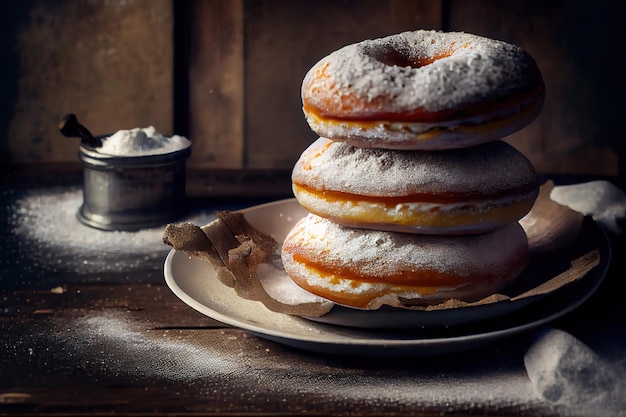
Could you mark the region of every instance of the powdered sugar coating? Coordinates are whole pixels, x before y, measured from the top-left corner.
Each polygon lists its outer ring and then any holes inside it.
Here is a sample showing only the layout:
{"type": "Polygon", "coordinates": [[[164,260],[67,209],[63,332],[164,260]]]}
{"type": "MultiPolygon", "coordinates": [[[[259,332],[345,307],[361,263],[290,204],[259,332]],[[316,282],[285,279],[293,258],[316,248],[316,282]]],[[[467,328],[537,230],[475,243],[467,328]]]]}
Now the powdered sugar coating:
{"type": "Polygon", "coordinates": [[[521,188],[527,189],[536,187],[536,174],[530,161],[520,152],[505,142],[497,141],[473,147],[443,152],[427,151],[403,151],[357,148],[342,142],[336,142],[320,137],[302,153],[293,170],[292,179],[295,184],[302,184],[319,191],[331,190],[360,195],[387,197],[403,196],[422,193],[430,194],[459,193],[466,195],[487,196],[521,188]]]}
{"type": "Polygon", "coordinates": [[[515,94],[532,92],[542,85],[542,78],[534,60],[521,48],[507,43],[470,34],[456,32],[414,31],[348,45],[332,53],[315,64],[305,76],[302,87],[302,97],[305,107],[312,106],[329,115],[357,120],[379,114],[411,112],[419,109],[429,113],[461,109],[484,101],[493,102],[508,98],[515,94]]]}
{"type": "Polygon", "coordinates": [[[395,286],[385,281],[385,277],[408,272],[414,275],[416,280],[423,281],[422,274],[432,271],[467,279],[465,283],[452,286],[436,282],[429,284],[438,290],[434,293],[421,293],[420,289],[428,286],[421,282],[412,289],[410,284],[399,286],[406,296],[436,300],[451,298],[470,299],[488,295],[502,288],[513,280],[525,266],[528,260],[528,246],[525,233],[518,222],[486,234],[466,236],[424,236],[399,233],[348,228],[314,215],[309,214],[295,225],[283,242],[282,259],[286,272],[300,285],[306,289],[321,288],[325,291],[363,295],[372,299],[388,295],[388,289],[395,286]],[[332,269],[341,268],[352,272],[344,277],[326,274],[318,268],[311,268],[310,262],[332,269]]]}
{"type": "Polygon", "coordinates": [[[425,149],[430,150],[453,149],[480,144],[507,136],[527,126],[538,116],[543,105],[545,90],[541,74],[534,60],[521,48],[504,42],[459,32],[413,31],[348,45],[323,58],[310,69],[304,78],[301,91],[304,113],[311,129],[321,136],[336,140],[347,141],[355,146],[395,149],[425,149]]]}

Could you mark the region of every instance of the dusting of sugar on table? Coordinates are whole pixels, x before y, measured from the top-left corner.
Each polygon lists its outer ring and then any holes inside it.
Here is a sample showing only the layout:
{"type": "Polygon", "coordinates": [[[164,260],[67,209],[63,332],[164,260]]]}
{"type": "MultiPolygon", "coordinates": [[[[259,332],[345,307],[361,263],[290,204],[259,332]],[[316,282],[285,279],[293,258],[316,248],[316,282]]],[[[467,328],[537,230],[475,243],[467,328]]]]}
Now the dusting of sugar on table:
{"type": "MultiPolygon", "coordinates": [[[[136,280],[138,276],[158,282],[162,281],[162,268],[165,257],[171,248],[162,242],[162,233],[165,225],[133,232],[97,230],[81,224],[75,216],[83,200],[81,187],[52,187],[23,191],[8,199],[7,214],[7,230],[9,238],[0,244],[0,248],[11,255],[6,256],[6,265],[0,265],[0,278],[27,285],[37,285],[61,277],[67,281],[73,277],[82,281],[114,273],[128,281],[136,280]],[[137,271],[148,271],[148,274],[133,274],[137,271]]],[[[192,213],[186,220],[203,225],[214,219],[213,211],[192,213]]]]}

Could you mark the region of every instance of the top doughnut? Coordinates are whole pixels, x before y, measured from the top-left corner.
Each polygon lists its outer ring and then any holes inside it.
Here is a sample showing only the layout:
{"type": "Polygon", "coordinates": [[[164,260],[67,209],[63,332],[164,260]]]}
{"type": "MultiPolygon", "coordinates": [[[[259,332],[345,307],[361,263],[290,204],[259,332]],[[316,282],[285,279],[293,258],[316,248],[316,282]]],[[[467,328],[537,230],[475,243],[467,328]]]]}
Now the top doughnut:
{"type": "Polygon", "coordinates": [[[413,31],[348,45],[332,53],[315,64],[305,76],[302,86],[303,111],[313,131],[326,138],[345,141],[359,147],[432,150],[461,148],[502,138],[524,127],[537,117],[543,104],[544,86],[541,74],[534,60],[522,48],[503,42],[465,33],[426,31],[413,31]]]}

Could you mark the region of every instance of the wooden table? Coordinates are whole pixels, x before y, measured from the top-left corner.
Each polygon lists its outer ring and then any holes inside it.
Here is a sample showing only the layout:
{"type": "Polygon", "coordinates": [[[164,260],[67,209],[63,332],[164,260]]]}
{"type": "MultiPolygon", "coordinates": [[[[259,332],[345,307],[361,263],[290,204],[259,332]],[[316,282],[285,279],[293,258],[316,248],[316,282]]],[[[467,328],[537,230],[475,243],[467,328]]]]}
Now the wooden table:
{"type": "MultiPolygon", "coordinates": [[[[124,415],[343,415],[347,416],[390,415],[477,415],[500,416],[571,415],[571,409],[541,399],[535,392],[524,367],[523,357],[533,342],[536,331],[525,332],[470,351],[440,356],[399,358],[387,357],[374,358],[314,353],[287,347],[220,323],[201,314],[181,302],[165,285],[162,273],[163,262],[169,248],[161,245],[158,230],[127,234],[95,231],[77,223],[73,216],[81,197],[79,186],[24,187],[14,181],[2,185],[2,240],[0,247],[0,415],[100,415],[114,413],[124,415]]],[[[612,242],[615,256],[603,285],[587,302],[573,312],[549,324],[563,330],[578,338],[610,365],[623,370],[626,364],[625,241],[615,237],[612,242]]],[[[257,204],[260,200],[194,200],[189,216],[197,222],[209,219],[213,210],[257,204]]],[[[617,386],[626,387],[625,378],[617,386]]]]}

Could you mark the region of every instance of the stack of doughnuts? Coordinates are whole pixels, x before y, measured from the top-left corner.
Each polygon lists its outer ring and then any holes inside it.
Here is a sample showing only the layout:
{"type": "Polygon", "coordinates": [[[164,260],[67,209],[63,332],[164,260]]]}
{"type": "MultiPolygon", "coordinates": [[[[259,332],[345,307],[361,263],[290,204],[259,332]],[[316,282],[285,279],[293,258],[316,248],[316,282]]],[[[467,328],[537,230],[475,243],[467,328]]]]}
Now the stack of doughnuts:
{"type": "Polygon", "coordinates": [[[293,195],[309,214],[294,226],[283,243],[282,258],[285,271],[298,285],[315,294],[350,307],[370,309],[384,305],[431,305],[451,299],[473,302],[503,289],[525,269],[529,255],[527,237],[518,222],[530,210],[538,194],[538,180],[529,159],[501,139],[531,123],[539,114],[544,100],[544,83],[534,60],[519,47],[470,34],[415,31],[349,45],[323,58],[309,70],[302,84],[303,111],[311,128],[321,137],[302,153],[292,172],[293,195]]]}

